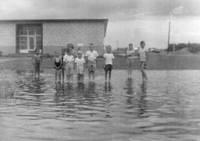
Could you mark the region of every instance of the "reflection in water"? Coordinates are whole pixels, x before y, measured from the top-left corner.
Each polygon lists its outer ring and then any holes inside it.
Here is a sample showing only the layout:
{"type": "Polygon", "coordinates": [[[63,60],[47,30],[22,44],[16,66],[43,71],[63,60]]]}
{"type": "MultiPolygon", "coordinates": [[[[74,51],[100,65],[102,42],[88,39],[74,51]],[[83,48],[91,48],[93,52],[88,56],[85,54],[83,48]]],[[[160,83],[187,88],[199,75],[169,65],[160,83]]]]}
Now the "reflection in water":
{"type": "Polygon", "coordinates": [[[128,79],[127,78],[126,83],[127,89],[126,87],[127,91],[126,94],[127,92],[127,103],[128,105],[132,105],[133,103],[132,99],[133,100],[134,89],[133,88],[133,80],[132,79],[128,79]]]}
{"type": "Polygon", "coordinates": [[[111,82],[105,82],[105,86],[104,89],[105,87],[105,92],[111,92],[112,86],[111,87],[111,82]]]}
{"type": "Polygon", "coordinates": [[[164,140],[174,140],[178,141],[195,140],[199,138],[200,130],[199,89],[200,71],[170,71],[167,73],[164,71],[148,71],[149,80],[141,82],[137,79],[137,75],[134,79],[124,80],[123,76],[126,75],[126,71],[116,70],[113,75],[112,85],[109,83],[102,83],[103,77],[97,77],[99,81],[82,84],[78,83],[66,84],[54,83],[54,72],[42,73],[40,80],[35,80],[30,72],[22,71],[15,72],[9,71],[5,77],[9,80],[15,76],[13,83],[4,80],[0,81],[1,86],[9,87],[13,85],[14,96],[9,97],[1,97],[0,102],[0,133],[0,140],[6,141],[19,140],[34,140],[38,141],[45,140],[75,140],[80,141],[97,140],[115,140],[119,141],[124,140],[142,140],[140,141],[151,140],[157,141],[164,140]]]}
{"type": "Polygon", "coordinates": [[[138,113],[138,117],[141,118],[145,115],[146,107],[146,97],[147,85],[147,81],[142,80],[142,84],[139,85],[139,89],[136,89],[134,86],[133,79],[127,79],[126,82],[126,87],[127,85],[126,91],[127,95],[125,96],[127,97],[126,102],[128,106],[127,109],[133,109],[133,110],[137,107],[138,112],[136,113],[138,113]]]}
{"type": "Polygon", "coordinates": [[[137,96],[138,98],[138,111],[139,109],[138,113],[139,117],[142,117],[140,118],[144,117],[146,110],[147,106],[146,105],[146,98],[147,84],[145,80],[143,80],[141,85],[140,88],[141,88],[137,96]]]}
{"type": "Polygon", "coordinates": [[[55,84],[56,96],[61,95],[65,94],[64,93],[64,84],[59,82],[55,84]]]}
{"type": "Polygon", "coordinates": [[[31,78],[33,77],[27,76],[29,77],[24,77],[24,79],[22,80],[17,81],[16,83],[18,84],[19,88],[21,88],[22,91],[30,93],[34,93],[39,94],[39,93],[43,93],[48,89],[44,86],[46,86],[45,80],[44,78],[36,79],[31,78]]]}

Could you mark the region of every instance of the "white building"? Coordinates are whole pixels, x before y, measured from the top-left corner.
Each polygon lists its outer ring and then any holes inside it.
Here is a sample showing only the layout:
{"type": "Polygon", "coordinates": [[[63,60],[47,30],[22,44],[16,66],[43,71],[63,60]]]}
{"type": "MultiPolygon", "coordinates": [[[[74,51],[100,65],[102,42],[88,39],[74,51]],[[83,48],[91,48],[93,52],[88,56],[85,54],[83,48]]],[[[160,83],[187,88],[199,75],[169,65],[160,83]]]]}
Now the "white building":
{"type": "Polygon", "coordinates": [[[4,54],[27,53],[33,52],[36,48],[38,49],[42,49],[43,53],[53,54],[56,50],[59,51],[66,46],[67,43],[73,43],[76,47],[76,45],[80,44],[84,45],[84,50],[86,50],[89,44],[89,43],[93,43],[98,51],[101,52],[103,51],[104,42],[104,38],[106,34],[107,25],[108,19],[41,19],[35,20],[0,20],[0,50],[4,54]]]}

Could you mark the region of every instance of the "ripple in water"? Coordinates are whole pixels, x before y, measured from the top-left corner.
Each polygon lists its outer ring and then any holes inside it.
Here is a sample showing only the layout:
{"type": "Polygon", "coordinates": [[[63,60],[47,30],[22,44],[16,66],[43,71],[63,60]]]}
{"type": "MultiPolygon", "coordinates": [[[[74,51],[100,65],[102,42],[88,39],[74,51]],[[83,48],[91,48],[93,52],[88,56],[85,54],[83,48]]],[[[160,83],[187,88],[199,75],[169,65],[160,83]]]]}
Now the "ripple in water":
{"type": "Polygon", "coordinates": [[[75,82],[72,84],[54,84],[54,73],[50,71],[41,74],[41,80],[34,80],[31,72],[23,71],[16,72],[8,70],[6,75],[0,75],[1,92],[0,97],[0,140],[6,141],[17,140],[23,141],[32,140],[42,141],[45,140],[60,140],[58,141],[75,140],[86,141],[90,140],[95,141],[109,140],[120,141],[133,141],[137,140],[142,141],[152,140],[157,141],[163,140],[178,141],[199,140],[200,126],[200,115],[199,104],[200,98],[199,94],[200,90],[199,85],[200,75],[200,71],[147,71],[149,80],[146,83],[141,81],[140,73],[135,70],[132,80],[128,80],[123,76],[127,76],[126,71],[114,70],[113,75],[112,83],[104,83],[103,71],[98,72],[95,83],[88,83],[87,77],[84,84],[78,84],[75,82]]]}

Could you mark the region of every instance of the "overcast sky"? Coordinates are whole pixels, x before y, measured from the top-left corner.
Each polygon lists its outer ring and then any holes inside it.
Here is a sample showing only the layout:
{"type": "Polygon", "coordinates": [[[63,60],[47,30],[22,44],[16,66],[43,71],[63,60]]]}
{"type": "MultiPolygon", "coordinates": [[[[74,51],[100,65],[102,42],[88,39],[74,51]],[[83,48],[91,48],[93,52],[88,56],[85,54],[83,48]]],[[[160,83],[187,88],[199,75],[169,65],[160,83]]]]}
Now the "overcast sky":
{"type": "Polygon", "coordinates": [[[105,43],[115,46],[118,44],[120,46],[126,46],[129,42],[133,42],[137,47],[139,40],[146,40],[148,47],[155,47],[162,48],[166,47],[167,39],[167,35],[168,23],[169,15],[173,15],[171,19],[172,19],[172,42],[200,42],[200,0],[0,0],[0,19],[29,19],[62,18],[108,18],[109,20],[106,39],[105,38],[105,43]]]}

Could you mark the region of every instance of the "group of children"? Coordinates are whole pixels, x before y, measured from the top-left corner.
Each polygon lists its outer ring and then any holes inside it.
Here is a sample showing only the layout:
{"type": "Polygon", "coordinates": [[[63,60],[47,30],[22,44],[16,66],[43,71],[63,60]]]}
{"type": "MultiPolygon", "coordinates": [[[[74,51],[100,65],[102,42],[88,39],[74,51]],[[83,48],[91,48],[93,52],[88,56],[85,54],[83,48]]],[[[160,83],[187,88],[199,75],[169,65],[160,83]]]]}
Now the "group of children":
{"type": "MultiPolygon", "coordinates": [[[[83,83],[84,81],[84,76],[86,68],[87,68],[88,73],[89,81],[94,81],[95,77],[96,65],[97,57],[99,56],[98,52],[94,49],[94,45],[91,43],[89,46],[89,50],[84,54],[81,47],[79,47],[75,52],[73,44],[67,44],[67,48],[65,49],[64,54],[61,55],[57,52],[55,52],[54,62],[55,74],[55,82],[61,82],[66,76],[66,81],[70,83],[73,81],[73,77],[76,71],[76,73],[78,82],[83,83]]],[[[138,49],[133,48],[133,44],[130,43],[126,53],[127,58],[128,70],[128,78],[132,78],[133,63],[134,65],[135,59],[139,58],[140,64],[140,68],[142,75],[143,80],[147,80],[147,76],[144,70],[146,67],[146,59],[147,61],[145,46],[145,42],[141,40],[140,44],[140,48],[138,49]]],[[[112,47],[109,45],[105,47],[105,52],[103,55],[104,60],[105,58],[105,63],[104,67],[105,73],[105,81],[111,81],[111,74],[113,67],[113,59],[115,58],[112,52],[112,47]]],[[[40,61],[38,61],[41,57],[38,52],[37,52],[35,56],[35,75],[39,77],[40,61]]]]}
{"type": "Polygon", "coordinates": [[[133,66],[135,61],[139,58],[140,65],[140,69],[142,74],[142,77],[143,81],[147,80],[147,76],[145,70],[147,65],[146,64],[147,58],[147,54],[146,54],[147,52],[145,48],[145,42],[143,41],[142,42],[141,40],[139,49],[137,48],[133,48],[133,44],[131,43],[130,43],[126,53],[127,58],[128,70],[128,78],[130,79],[132,76],[133,66]]]}
{"type": "Polygon", "coordinates": [[[84,75],[86,67],[88,70],[89,81],[94,81],[95,77],[96,65],[96,60],[99,55],[97,51],[95,50],[94,49],[94,45],[92,44],[89,45],[89,50],[84,54],[80,46],[75,52],[73,44],[67,44],[67,47],[63,56],[60,56],[56,51],[54,60],[55,72],[55,78],[56,82],[61,82],[61,77],[64,81],[64,77],[66,76],[66,81],[70,83],[73,81],[73,76],[75,71],[77,75],[77,81],[81,83],[83,83],[84,79],[84,75]]]}

